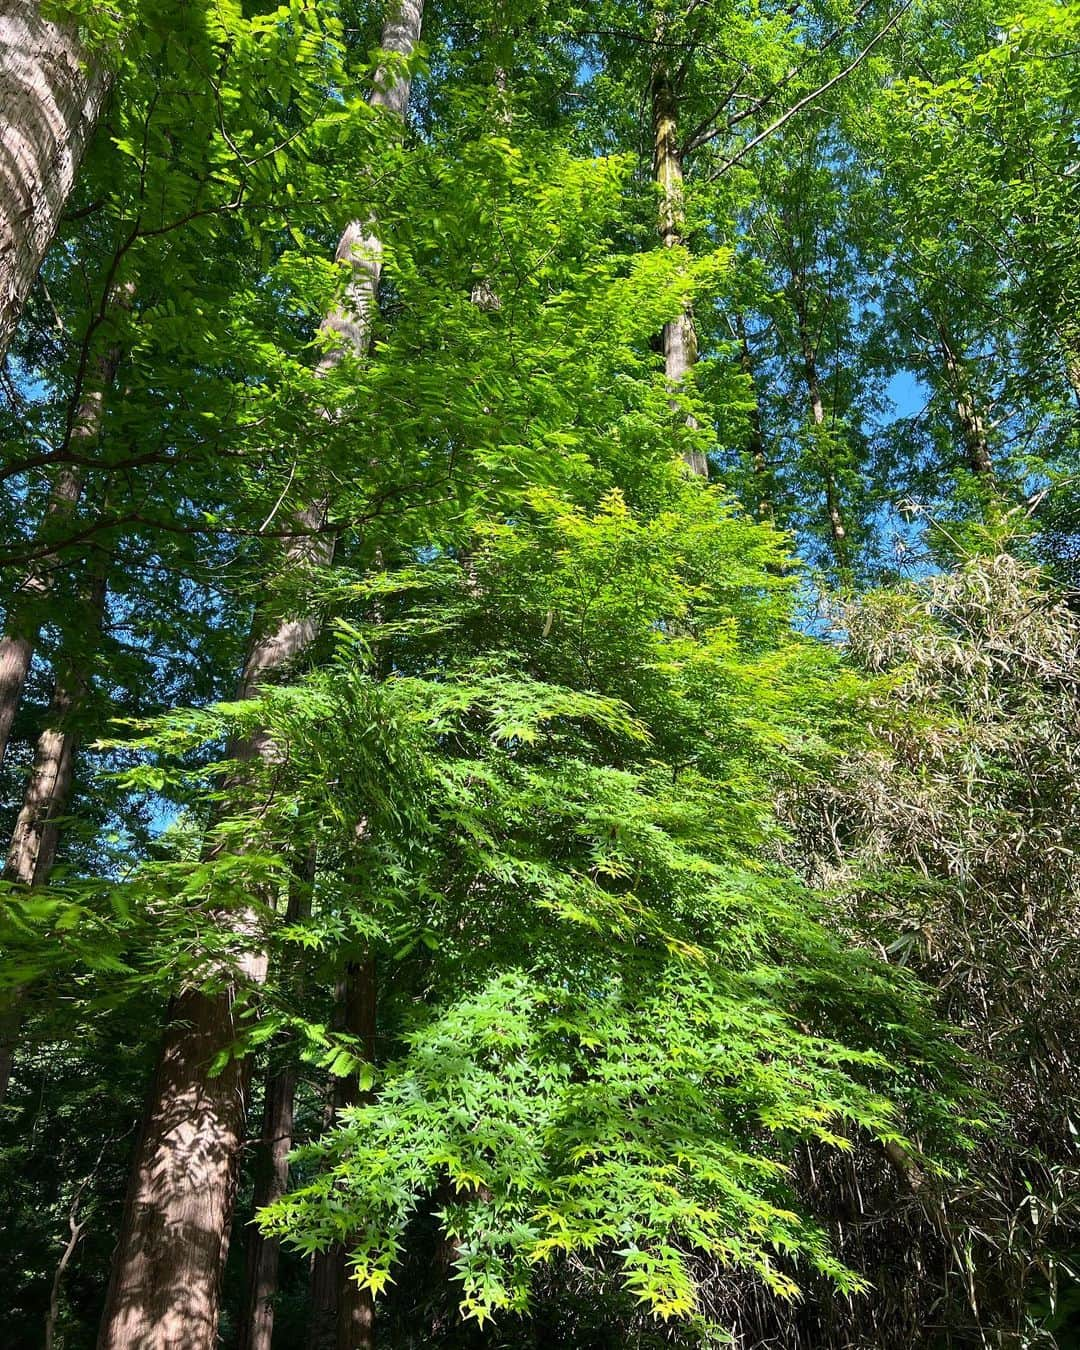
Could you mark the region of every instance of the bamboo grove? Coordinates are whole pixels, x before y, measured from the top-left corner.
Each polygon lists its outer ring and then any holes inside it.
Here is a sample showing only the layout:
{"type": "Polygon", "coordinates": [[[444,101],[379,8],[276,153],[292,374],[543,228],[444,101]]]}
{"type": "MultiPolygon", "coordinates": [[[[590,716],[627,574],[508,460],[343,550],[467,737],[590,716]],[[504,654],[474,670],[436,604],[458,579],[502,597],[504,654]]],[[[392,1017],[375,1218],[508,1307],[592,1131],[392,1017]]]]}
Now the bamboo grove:
{"type": "Polygon", "coordinates": [[[296,1350],[1013,1347],[1080,1345],[1080,457],[1080,12],[1066,0],[536,0],[0,0],[0,826],[0,1300],[4,1346],[71,1350],[296,1350]]]}

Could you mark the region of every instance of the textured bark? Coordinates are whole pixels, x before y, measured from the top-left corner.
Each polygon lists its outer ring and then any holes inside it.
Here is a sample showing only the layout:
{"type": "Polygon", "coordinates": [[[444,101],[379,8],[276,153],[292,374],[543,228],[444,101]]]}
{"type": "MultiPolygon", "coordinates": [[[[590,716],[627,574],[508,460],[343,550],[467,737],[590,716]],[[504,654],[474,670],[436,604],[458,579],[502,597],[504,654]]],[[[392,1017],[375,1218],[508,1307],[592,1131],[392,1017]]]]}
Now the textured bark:
{"type": "MultiPolygon", "coordinates": [[[[227,1253],[240,1152],[246,1132],[249,1069],[231,1058],[221,1074],[212,1074],[213,1063],[235,1043],[238,1033],[234,1012],[238,991],[260,986],[266,979],[269,958],[260,937],[264,922],[260,908],[255,902],[229,916],[238,943],[234,983],[216,994],[189,988],[173,999],[148,1110],[137,1147],[99,1340],[99,1350],[129,1350],[152,1346],[156,1350],[212,1350],[217,1340],[220,1279],[227,1253]]],[[[289,617],[279,623],[258,626],[238,685],[240,698],[254,695],[266,678],[297,658],[317,631],[314,618],[289,617]]],[[[304,536],[287,551],[286,567],[318,559],[326,544],[324,535],[304,536]]],[[[258,733],[230,749],[240,762],[275,753],[269,735],[258,733]]]]}
{"type": "MultiPolygon", "coordinates": [[[[37,742],[34,758],[3,869],[3,880],[27,887],[47,885],[59,843],[60,820],[69,806],[79,732],[70,723],[84,702],[88,691],[85,657],[79,654],[78,645],[60,660],[49,709],[37,742]]],[[[20,1029],[25,990],[16,986],[0,993],[0,1104],[5,1100],[20,1029]]],[[[106,580],[104,568],[97,568],[91,579],[91,590],[85,601],[86,636],[91,638],[99,631],[104,611],[106,580]]]]}
{"type": "MultiPolygon", "coordinates": [[[[664,246],[670,248],[684,243],[684,177],[678,137],[678,101],[667,63],[661,57],[654,69],[652,79],[652,112],[654,147],[654,178],[660,190],[659,231],[664,246]]],[[[665,325],[662,339],[667,379],[674,389],[684,380],[698,360],[697,336],[692,310],[688,306],[678,317],[665,325]]],[[[708,466],[704,454],[696,449],[684,453],[685,463],[693,474],[707,478],[708,466]]],[[[691,428],[697,425],[690,416],[686,422],[691,428]]]]}
{"type": "MultiPolygon", "coordinates": [[[[253,1208],[255,1213],[280,1198],[287,1190],[289,1174],[288,1155],[292,1147],[297,1074],[295,1063],[286,1063],[268,1072],[265,1090],[263,1123],[256,1164],[253,1208]]],[[[264,1235],[254,1223],[249,1227],[246,1258],[246,1288],[245,1307],[237,1350],[271,1350],[280,1257],[280,1241],[275,1237],[264,1235]]],[[[316,871],[316,853],[311,848],[291,887],[286,912],[286,923],[293,923],[310,912],[309,895],[316,871]]]]}
{"type": "Polygon", "coordinates": [[[84,49],[74,27],[43,19],[38,0],[2,0],[0,7],[0,359],[6,351],[28,295],[74,185],[78,169],[108,93],[109,78],[105,68],[84,49]]]}
{"type": "MultiPolygon", "coordinates": [[[[79,503],[84,483],[84,461],[101,439],[106,398],[114,383],[122,357],[121,345],[112,341],[100,357],[91,363],[91,377],[77,402],[63,448],[73,458],[61,462],[55,476],[39,532],[39,543],[44,546],[56,540],[79,503]]],[[[55,553],[47,552],[28,570],[8,612],[5,633],[0,639],[0,766],[2,762],[33,658],[44,605],[52,591],[58,559],[55,553]]],[[[133,288],[125,284],[110,303],[110,308],[130,308],[133,288]]]]}
{"type": "MultiPolygon", "coordinates": [[[[377,309],[378,288],[382,263],[382,247],[375,230],[374,221],[351,221],[340,238],[335,255],[337,262],[349,262],[351,273],[342,304],[324,318],[321,330],[331,338],[319,368],[325,371],[333,367],[349,352],[363,357],[370,345],[372,321],[377,309]]],[[[405,119],[412,81],[403,66],[411,57],[419,41],[423,16],[423,0],[392,0],[381,32],[380,49],[398,59],[382,63],[375,71],[369,105],[385,109],[400,122],[405,119]]]]}
{"type": "Polygon", "coordinates": [[[377,305],[378,288],[382,265],[382,244],[373,230],[373,223],[353,221],[349,223],[339,240],[335,255],[335,261],[349,263],[350,273],[342,303],[327,315],[320,326],[320,331],[328,337],[328,345],[319,366],[323,373],[330,371],[350,352],[359,355],[366,353],[370,343],[372,323],[377,305]]]}
{"type": "Polygon", "coordinates": [[[419,42],[424,12],[424,0],[391,0],[381,31],[380,50],[400,59],[381,64],[377,69],[373,81],[373,89],[369,99],[371,106],[385,108],[400,121],[405,120],[411,89],[411,76],[405,69],[403,64],[411,59],[419,42]]]}
{"type": "MultiPolygon", "coordinates": [[[[29,887],[46,884],[51,871],[59,838],[59,819],[67,809],[70,797],[78,735],[70,722],[85,700],[88,689],[85,657],[62,659],[45,725],[38,738],[33,765],[24,793],[23,803],[14,828],[4,871],[4,879],[29,887]]],[[[86,601],[87,626],[95,633],[99,630],[103,614],[106,589],[105,576],[100,572],[93,579],[91,592],[86,601]]]]}
{"type": "MultiPolygon", "coordinates": [[[[314,1255],[311,1273],[311,1313],[305,1350],[371,1350],[375,1343],[374,1302],[369,1291],[360,1289],[348,1273],[347,1254],[344,1246],[336,1245],[314,1255]]],[[[360,1039],[370,1061],[375,1057],[376,986],[374,960],[369,957],[363,961],[350,964],[337,986],[335,1004],[335,1025],[360,1039]]],[[[360,1100],[359,1084],[355,1078],[335,1080],[328,1099],[323,1128],[331,1129],[340,1110],[360,1100]]]]}
{"type": "MultiPolygon", "coordinates": [[[[215,1058],[237,1038],[233,991],[215,993],[187,990],[174,999],[165,1031],[150,1102],[141,1133],[98,1345],[145,1350],[209,1350],[216,1345],[220,1277],[226,1256],[236,1181],[236,1161],[244,1138],[248,1066],[233,1058],[219,1074],[210,1073],[215,1058]]],[[[253,985],[265,979],[266,957],[256,952],[243,958],[240,976],[253,985]]]]}
{"type": "MultiPolygon", "coordinates": [[[[350,1275],[346,1258],[343,1262],[337,1321],[337,1350],[373,1350],[375,1343],[375,1313],[373,1296],[369,1290],[360,1288],[350,1275]]],[[[374,960],[370,957],[349,966],[346,978],[346,1028],[360,1039],[369,1063],[375,1059],[376,1003],[376,980],[374,960]]],[[[354,1077],[345,1081],[342,1106],[355,1105],[361,1100],[358,1080],[354,1077]]]]}
{"type": "MultiPolygon", "coordinates": [[[[235,1040],[235,988],[215,994],[187,991],[176,999],[167,1025],[155,1084],[136,1155],[100,1336],[98,1350],[211,1350],[216,1344],[220,1277],[227,1249],[239,1157],[246,1124],[247,1070],[232,1061],[221,1075],[211,1077],[210,1066],[235,1040]]],[[[367,352],[377,297],[378,252],[363,241],[374,236],[354,223],[345,230],[337,255],[351,260],[353,270],[345,305],[323,324],[341,340],[331,341],[320,367],[325,373],[349,353],[361,358],[367,352]]],[[[318,631],[316,618],[293,615],[276,624],[258,623],[239,688],[248,695],[299,656],[318,631]]],[[[250,910],[232,914],[232,923],[246,947],[236,970],[241,986],[261,985],[267,976],[267,957],[256,941],[262,919],[255,904],[250,910]]],[[[382,48],[403,56],[410,55],[419,39],[422,4],[407,0],[389,15],[383,31],[382,48]]],[[[395,64],[377,72],[371,102],[401,117],[408,103],[409,81],[395,64]]],[[[302,532],[288,550],[284,565],[289,571],[332,560],[332,535],[302,532]]],[[[232,750],[240,760],[276,753],[265,733],[232,750]]],[[[309,507],[298,522],[301,530],[318,530],[330,506],[323,500],[309,507]]]]}
{"type": "MultiPolygon", "coordinates": [[[[260,1148],[262,1164],[256,1176],[255,1212],[281,1197],[286,1191],[288,1183],[288,1154],[292,1147],[296,1072],[295,1066],[289,1063],[268,1076],[260,1148]]],[[[280,1244],[278,1238],[265,1236],[253,1225],[248,1238],[246,1308],[239,1341],[239,1350],[270,1350],[274,1323],[274,1301],[277,1291],[280,1244]]]]}
{"type": "Polygon", "coordinates": [[[971,472],[984,481],[992,482],[995,476],[986,428],[972,393],[965,363],[959,355],[944,324],[937,322],[939,349],[947,386],[950,391],[964,447],[967,465],[971,472]]]}
{"type": "Polygon", "coordinates": [[[339,1295],[344,1277],[344,1249],[338,1244],[326,1250],[316,1252],[312,1258],[310,1282],[310,1305],[305,1350],[336,1350],[336,1324],[339,1295]]]}

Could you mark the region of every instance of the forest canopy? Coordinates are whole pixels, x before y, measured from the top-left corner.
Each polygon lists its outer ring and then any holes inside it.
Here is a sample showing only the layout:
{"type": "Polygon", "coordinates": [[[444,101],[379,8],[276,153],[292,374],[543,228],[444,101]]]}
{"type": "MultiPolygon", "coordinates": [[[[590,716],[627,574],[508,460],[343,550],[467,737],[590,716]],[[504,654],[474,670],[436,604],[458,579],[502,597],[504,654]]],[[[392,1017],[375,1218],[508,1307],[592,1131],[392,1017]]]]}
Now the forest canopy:
{"type": "Polygon", "coordinates": [[[7,1345],[50,1350],[631,1350],[886,1350],[1080,1346],[1080,9],[1061,0],[636,0],[115,0],[0,0],[0,1077],[0,1301],[7,1345]]]}

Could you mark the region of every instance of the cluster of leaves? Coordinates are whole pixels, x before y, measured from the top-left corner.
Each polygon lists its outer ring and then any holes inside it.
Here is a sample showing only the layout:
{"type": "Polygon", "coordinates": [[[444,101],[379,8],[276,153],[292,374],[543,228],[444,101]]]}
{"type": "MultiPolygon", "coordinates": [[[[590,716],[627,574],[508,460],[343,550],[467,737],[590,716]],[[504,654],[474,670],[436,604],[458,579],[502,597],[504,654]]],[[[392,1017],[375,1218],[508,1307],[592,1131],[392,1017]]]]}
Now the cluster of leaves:
{"type": "MultiPolygon", "coordinates": [[[[957,1304],[951,1318],[989,1317],[1040,1344],[1029,1306],[1043,1289],[1052,1312],[1058,1287],[1075,1279],[1077,1060],[1076,1006],[1080,919],[1077,908],[1080,823],[1076,785],[1080,635],[1075,612],[1043,573],[1009,554],[990,551],[918,586],[865,596],[847,614],[853,658],[877,681],[861,704],[875,738],[836,762],[830,780],[794,791],[790,805],[813,871],[849,907],[857,929],[892,959],[918,972],[935,990],[940,1012],[964,1031],[1003,1114],[1002,1128],[984,1141],[965,1183],[943,1195],[946,1246],[928,1261],[939,1268],[932,1286],[957,1304]]],[[[931,1229],[930,1249],[942,1241],[931,1229]]]]}
{"type": "MultiPolygon", "coordinates": [[[[49,663],[73,654],[91,671],[77,720],[89,736],[123,714],[81,759],[63,861],[48,889],[9,893],[0,912],[6,980],[28,994],[30,1037],[45,1048],[39,1091],[71,1178],[33,1176],[32,1131],[4,1155],[19,1170],[9,1192],[27,1214],[11,1259],[44,1270],[48,1243],[88,1195],[107,1227],[119,1211],[122,1165],[87,1064],[136,1098],[147,1029],[129,1026],[180,987],[236,988],[241,1031],[228,1054],[301,1061],[300,1134],[320,1133],[326,1078],[351,1079],[366,1096],[296,1157],[296,1188],[260,1222],[303,1254],[344,1244],[355,1276],[407,1322],[395,1287],[427,1243],[478,1339],[598,1291],[633,1335],[715,1341],[727,1326],[749,1344],[911,1344],[942,1309],[965,1336],[970,1324],[1023,1327],[1038,1260],[1054,1298],[1075,1246],[1074,1061],[1077,674],[1075,615],[1012,556],[974,561],[917,589],[871,593],[849,614],[849,656],[793,631],[793,542],[753,517],[791,525],[811,561],[855,585],[887,568],[885,501],[947,496],[950,522],[1067,475],[1075,443],[1061,390],[1075,368],[1075,16],[1048,0],[999,29],[969,0],[943,40],[936,4],[914,6],[909,23],[873,4],[439,5],[413,68],[418,99],[406,134],[367,101],[379,16],[372,5],[144,2],[121,11],[64,0],[116,69],[110,112],[15,350],[19,375],[3,428],[8,488],[0,504],[9,575],[48,549],[52,586],[21,621],[45,627],[6,782],[25,766],[49,663]],[[319,319],[338,304],[349,268],[331,260],[347,220],[376,222],[383,269],[370,357],[326,366],[319,319]],[[657,244],[639,113],[660,61],[680,105],[686,243],[657,244]],[[300,614],[321,631],[296,670],[242,702],[226,703],[254,606],[263,624],[300,614]],[[939,989],[938,1008],[999,1073],[985,1075],[1009,1126],[993,1139],[909,970],[939,989]],[[341,1024],[334,990],[359,961],[373,962],[379,984],[376,1060],[341,1024]],[[76,411],[102,352],[123,352],[88,462],[72,451],[76,411]],[[693,312],[703,359],[676,392],[663,379],[656,335],[693,312]],[[91,563],[109,574],[100,642],[71,617],[91,563]],[[85,470],[77,509],[36,535],[56,468],[85,470]],[[336,546],[300,564],[293,529],[314,501],[336,546]],[[678,460],[691,447],[719,464],[742,510],[724,492],[685,482],[678,460]],[[100,1042],[70,1050],[91,1016],[140,1045],[119,1069],[100,1042]],[[883,425],[899,371],[927,393],[929,413],[883,425]],[[994,482],[973,483],[961,404],[980,415],[994,482]],[[950,1189],[943,1221],[936,1188],[958,1151],[973,1143],[980,1177],[950,1189]],[[269,954],[272,979],[255,990],[244,983],[249,958],[269,954]],[[792,784],[785,801],[794,838],[776,822],[778,781],[792,784]]],[[[95,1316],[109,1243],[97,1237],[69,1297],[71,1345],[95,1316]]],[[[32,1120],[36,1078],[16,1075],[12,1120],[32,1120]]],[[[1035,542],[1076,533],[1067,508],[1035,542]]]]}
{"type": "MultiPolygon", "coordinates": [[[[272,843],[288,826],[294,850],[318,848],[319,874],[310,918],[265,935],[279,946],[301,945],[333,964],[366,947],[380,974],[380,1035],[391,1046],[368,1103],[346,1112],[341,1127],[300,1155],[312,1181],[264,1213],[263,1224],[305,1252],[346,1242],[358,1280],[378,1293],[395,1275],[415,1214],[437,1199],[463,1312],[482,1321],[499,1310],[526,1311],[538,1262],[613,1253],[625,1288],[660,1317],[690,1318],[699,1308],[693,1253],[757,1275],[779,1296],[795,1295],[803,1265],[852,1291],[863,1287],[799,1207],[788,1171],[801,1141],[846,1149],[854,1136],[897,1145],[902,1123],[884,1093],[901,1100],[939,1148],[965,1135],[941,1096],[950,1058],[910,988],[828,935],[792,876],[762,853],[772,834],[768,778],[806,736],[799,697],[822,681],[831,657],[789,633],[783,539],[735,514],[710,491],[687,486],[653,520],[637,520],[617,493],[589,512],[535,490],[514,522],[487,524],[464,559],[440,554],[355,583],[356,621],[343,619],[337,655],[299,683],[204,715],[173,714],[142,743],[160,754],[261,725],[278,750],[226,793],[230,808],[203,863],[150,865],[128,885],[128,906],[154,912],[160,940],[163,897],[189,894],[182,936],[189,980],[239,958],[252,934],[223,933],[222,915],[285,882],[272,843]]],[[[254,1041],[299,1026],[310,1053],[339,1072],[356,1072],[358,1050],[287,999],[265,1009],[254,1041]]]]}

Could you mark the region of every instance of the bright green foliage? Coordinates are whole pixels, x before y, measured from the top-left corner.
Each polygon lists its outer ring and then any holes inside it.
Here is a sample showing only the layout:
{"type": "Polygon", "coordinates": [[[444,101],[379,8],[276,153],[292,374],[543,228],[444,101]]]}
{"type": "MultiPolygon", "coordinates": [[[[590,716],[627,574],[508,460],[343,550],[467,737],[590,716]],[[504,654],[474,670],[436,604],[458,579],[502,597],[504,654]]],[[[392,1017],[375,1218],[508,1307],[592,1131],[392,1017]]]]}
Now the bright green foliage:
{"type": "MultiPolygon", "coordinates": [[[[115,94],[15,348],[3,425],[3,603],[40,644],[2,783],[10,824],[61,654],[76,655],[85,686],[67,721],[84,739],[52,884],[0,893],[1,991],[21,990],[26,1029],[4,1122],[20,1330],[45,1322],[65,1222],[85,1176],[96,1231],[57,1285],[64,1350],[90,1346],[120,1206],[125,1139],[103,1135],[104,1099],[86,1081],[116,1082],[129,1116],[156,1033],[145,1014],[185,988],[230,992],[236,1039],[217,1056],[299,1066],[293,1190],[258,1219],[285,1243],[281,1300],[307,1335],[307,1254],[341,1243],[378,1304],[385,1345],[547,1343],[566,1299],[592,1300],[605,1344],[711,1342],[908,1350],[937,1317],[970,1338],[1019,1330],[1042,1238],[1058,1273],[1076,1244],[1064,1134],[1074,939],[1075,622],[1039,578],[1009,557],[862,598],[838,642],[825,641],[799,555],[856,591],[887,570],[901,501],[937,501],[903,525],[905,547],[953,557],[1020,498],[1075,469],[1068,401],[1075,319],[1075,16],[1047,0],[997,28],[985,5],[799,3],[430,5],[405,125],[367,103],[383,7],[318,0],[96,6],[64,1],[115,74],[115,94]],[[333,250],[349,221],[379,236],[382,269],[370,351],[327,368],[320,323],[350,281],[333,250]],[[647,123],[657,74],[670,77],[686,191],[681,243],[661,249],[647,123]],[[255,615],[312,619],[312,642],[251,699],[230,702],[255,615]],[[120,356],[97,441],[73,460],[73,415],[106,351],[120,356]],[[361,966],[377,984],[376,1054],[343,1025],[341,989],[361,966]],[[701,358],[675,390],[664,379],[660,330],[692,313],[701,358]],[[956,1199],[968,1148],[1002,1178],[1003,1213],[956,1199]],[[86,483],[70,517],[45,516],[58,469],[78,461],[86,483]],[[297,522],[317,504],[335,548],[298,562],[297,522]],[[1010,1130],[988,1142],[968,1077],[989,1084],[1010,1130]],[[931,1014],[934,1002],[1010,1080],[966,1060],[931,1014]],[[89,569],[109,578],[102,636],[84,621],[89,569]],[[404,1287],[430,1250],[440,1318],[404,1287]],[[991,470],[974,468],[962,403],[986,428],[991,470]],[[968,1319],[944,1267],[967,1259],[964,1294],[989,1313],[968,1319]],[[46,549],[51,586],[24,594],[26,564],[46,549]],[[886,385],[899,375],[928,406],[891,409],[886,385]],[[713,484],[682,473],[689,448],[712,457],[713,484]],[[82,1026],[100,1015],[124,1047],[86,1038],[82,1026]],[[270,958],[265,986],[238,975],[254,954],[270,958]],[[326,1103],[363,1094],[328,1127],[326,1103]],[[927,996],[905,965],[947,991],[927,996]]],[[[1076,545],[1057,494],[1025,551],[1076,545]]],[[[241,1261],[231,1258],[222,1342],[235,1342],[241,1261]]],[[[234,1253],[254,1216],[246,1152],[234,1253]]]]}
{"type": "MultiPolygon", "coordinates": [[[[776,1294],[794,1295],[804,1266],[858,1290],[795,1195],[787,1171],[800,1141],[846,1148],[852,1135],[894,1140],[903,1123],[882,1093],[901,1094],[931,1133],[944,1124],[933,1095],[947,1065],[941,1044],[905,989],[825,934],[793,878],[766,857],[775,836],[768,779],[810,734],[800,706],[830,670],[827,655],[790,636],[782,538],[734,514],[712,492],[685,485],[653,520],[635,518],[618,494],[607,494],[591,513],[534,490],[514,521],[486,525],[463,560],[444,555],[377,574],[352,588],[358,618],[343,622],[337,657],[300,683],[254,703],[168,717],[144,744],[168,754],[256,724],[270,729],[279,754],[227,793],[232,806],[214,833],[244,847],[145,868],[123,903],[176,944],[171,959],[158,948],[148,968],[213,984],[253,939],[296,944],[332,961],[375,943],[385,1032],[399,1048],[375,1075],[375,1097],[304,1158],[316,1179],[267,1213],[266,1223],[302,1250],[347,1241],[360,1279],[378,1292],[393,1278],[411,1214],[426,1198],[443,1196],[463,1312],[482,1321],[499,1309],[526,1310],[535,1266],[557,1254],[617,1254],[626,1288],[660,1318],[697,1314],[693,1253],[757,1274],[776,1294]],[[311,920],[241,939],[222,917],[289,880],[272,842],[287,830],[294,853],[317,845],[321,868],[311,920]]],[[[360,1068],[355,1043],[290,1010],[267,1008],[250,1045],[292,1026],[313,1058],[341,1074],[360,1068]]],[[[155,770],[130,781],[161,789],[170,781],[155,770]]]]}
{"type": "Polygon", "coordinates": [[[781,583],[761,565],[780,556],[772,533],[720,510],[711,495],[687,489],[679,508],[642,525],[612,496],[591,517],[540,495],[525,518],[484,531],[465,564],[436,561],[375,582],[382,620],[367,632],[350,630],[340,662],[314,678],[309,703],[273,696],[264,709],[307,804],[335,765],[332,799],[314,809],[321,855],[339,878],[311,923],[325,945],[357,910],[383,923],[386,997],[401,1020],[402,1051],[377,1078],[375,1099],[307,1157],[321,1176],[268,1214],[274,1230],[305,1249],[347,1240],[360,1278],[377,1291],[392,1277],[409,1217],[421,1199],[451,1189],[443,1224],[456,1245],[463,1311],[482,1320],[498,1308],[526,1308],[533,1265],[555,1254],[617,1250],[628,1289],[660,1316],[689,1316],[698,1306],[688,1254],[695,1249],[756,1273],[778,1293],[794,1293],[802,1261],[855,1288],[813,1225],[797,1216],[785,1169],[797,1141],[815,1139],[843,1148],[852,1129],[892,1139],[898,1123],[880,1091],[892,1078],[884,1052],[939,1054],[901,993],[824,936],[792,881],[759,855],[772,830],[763,771],[799,733],[799,678],[813,678],[813,654],[784,635],[781,583]],[[368,640],[395,672],[381,682],[355,669],[368,640]],[[398,1000],[417,978],[422,1003],[398,1000]]]}

